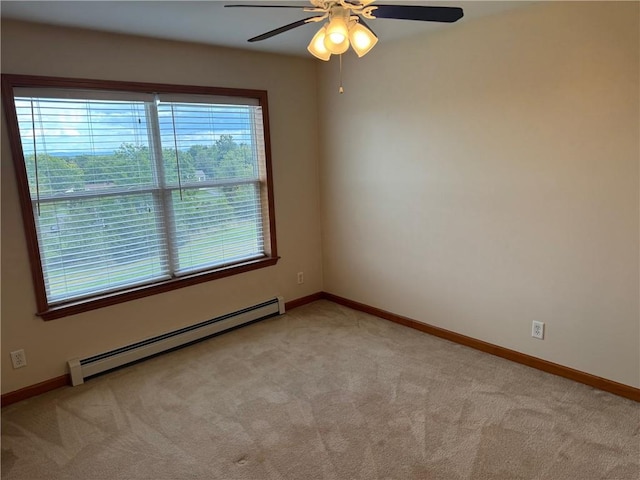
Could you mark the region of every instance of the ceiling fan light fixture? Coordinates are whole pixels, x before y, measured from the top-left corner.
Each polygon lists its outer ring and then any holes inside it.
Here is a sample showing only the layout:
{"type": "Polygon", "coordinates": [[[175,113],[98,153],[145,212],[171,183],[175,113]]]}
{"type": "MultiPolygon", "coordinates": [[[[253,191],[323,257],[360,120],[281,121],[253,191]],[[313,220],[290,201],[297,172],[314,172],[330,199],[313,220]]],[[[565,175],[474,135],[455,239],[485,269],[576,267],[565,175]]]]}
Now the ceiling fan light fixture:
{"type": "Polygon", "coordinates": [[[324,43],[326,35],[326,26],[322,26],[314,36],[306,49],[317,58],[324,61],[328,61],[332,53],[326,48],[324,43]]]}
{"type": "Polygon", "coordinates": [[[378,42],[378,38],[366,27],[358,22],[356,22],[349,30],[349,35],[351,46],[358,56],[361,57],[368,53],[376,44],[378,42]]]}
{"type": "Polygon", "coordinates": [[[377,0],[309,0],[312,7],[302,7],[284,4],[280,5],[243,4],[233,5],[225,5],[225,7],[278,8],[288,8],[301,9],[316,16],[304,18],[249,39],[250,43],[264,40],[310,23],[322,22],[328,19],[328,23],[317,32],[307,47],[308,51],[321,60],[328,61],[332,54],[342,55],[351,45],[359,58],[365,55],[378,43],[378,38],[369,28],[364,20],[385,19],[412,20],[430,22],[453,23],[465,16],[461,7],[441,6],[400,5],[394,4],[372,4],[377,0]]]}

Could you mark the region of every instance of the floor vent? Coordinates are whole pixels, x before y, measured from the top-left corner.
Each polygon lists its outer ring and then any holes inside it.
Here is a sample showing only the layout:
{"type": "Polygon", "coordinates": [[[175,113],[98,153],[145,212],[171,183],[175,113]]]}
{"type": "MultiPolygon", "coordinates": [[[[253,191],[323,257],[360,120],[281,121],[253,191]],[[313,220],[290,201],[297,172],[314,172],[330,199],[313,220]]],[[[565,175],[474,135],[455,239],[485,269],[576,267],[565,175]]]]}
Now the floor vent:
{"type": "Polygon", "coordinates": [[[178,348],[220,333],[283,313],[285,312],[283,297],[278,297],[269,301],[187,327],[84,359],[73,359],[68,361],[73,386],[84,383],[84,380],[96,375],[172,349],[178,348]]]}

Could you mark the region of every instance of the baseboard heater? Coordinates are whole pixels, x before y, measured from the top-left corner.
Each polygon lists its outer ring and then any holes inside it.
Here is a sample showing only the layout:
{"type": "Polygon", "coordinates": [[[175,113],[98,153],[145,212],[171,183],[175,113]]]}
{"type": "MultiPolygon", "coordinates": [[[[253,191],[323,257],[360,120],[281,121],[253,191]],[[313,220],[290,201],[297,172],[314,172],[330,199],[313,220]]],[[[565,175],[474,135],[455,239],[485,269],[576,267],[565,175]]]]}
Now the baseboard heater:
{"type": "Polygon", "coordinates": [[[178,348],[238,327],[281,314],[285,312],[284,300],[281,296],[271,300],[203,322],[110,351],[83,359],[76,358],[68,361],[71,378],[73,386],[84,383],[84,380],[96,375],[140,360],[160,353],[178,348]]]}

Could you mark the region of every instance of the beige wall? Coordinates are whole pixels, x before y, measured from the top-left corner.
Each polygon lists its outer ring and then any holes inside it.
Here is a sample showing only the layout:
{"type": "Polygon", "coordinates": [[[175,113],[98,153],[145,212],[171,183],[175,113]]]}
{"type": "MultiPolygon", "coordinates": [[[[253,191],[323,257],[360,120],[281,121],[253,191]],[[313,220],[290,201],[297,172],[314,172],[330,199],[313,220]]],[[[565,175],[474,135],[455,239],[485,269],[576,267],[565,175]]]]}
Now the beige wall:
{"type": "Polygon", "coordinates": [[[14,176],[3,117],[2,134],[2,224],[2,393],[65,374],[67,359],[94,354],[200,321],[280,295],[290,300],[322,290],[318,181],[316,75],[314,63],[309,59],[252,53],[212,47],[10,22],[2,22],[2,73],[12,73],[262,89],[268,91],[269,99],[278,247],[281,261],[275,266],[46,323],[33,315],[36,310],[14,176]],[[8,353],[18,348],[25,348],[28,364],[26,368],[12,370],[8,353]],[[305,284],[297,285],[296,272],[305,271],[305,284]]]}
{"type": "Polygon", "coordinates": [[[639,257],[639,6],[637,2],[569,3],[534,5],[497,16],[456,24],[437,33],[394,43],[381,42],[362,60],[348,54],[344,60],[344,95],[337,95],[337,61],[321,66],[319,75],[322,152],[321,173],[324,290],[444,328],[639,388],[640,384],[639,257]],[[545,341],[530,338],[532,319],[546,322],[545,341]]]}

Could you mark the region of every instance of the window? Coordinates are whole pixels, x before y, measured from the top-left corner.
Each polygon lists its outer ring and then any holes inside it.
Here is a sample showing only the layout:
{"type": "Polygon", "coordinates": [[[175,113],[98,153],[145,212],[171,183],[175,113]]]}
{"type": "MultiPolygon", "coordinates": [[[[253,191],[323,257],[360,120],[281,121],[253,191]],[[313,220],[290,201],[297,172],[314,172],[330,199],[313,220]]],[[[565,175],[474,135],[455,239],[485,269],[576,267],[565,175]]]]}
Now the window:
{"type": "Polygon", "coordinates": [[[266,91],[255,91],[3,75],[3,97],[19,186],[39,312],[47,320],[277,263],[269,146],[266,91]]]}

